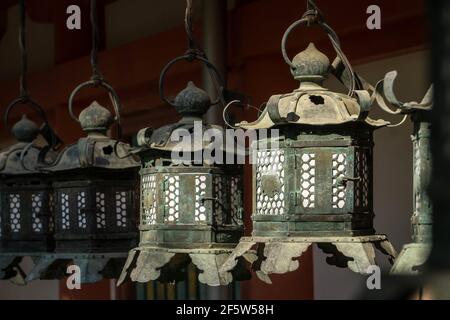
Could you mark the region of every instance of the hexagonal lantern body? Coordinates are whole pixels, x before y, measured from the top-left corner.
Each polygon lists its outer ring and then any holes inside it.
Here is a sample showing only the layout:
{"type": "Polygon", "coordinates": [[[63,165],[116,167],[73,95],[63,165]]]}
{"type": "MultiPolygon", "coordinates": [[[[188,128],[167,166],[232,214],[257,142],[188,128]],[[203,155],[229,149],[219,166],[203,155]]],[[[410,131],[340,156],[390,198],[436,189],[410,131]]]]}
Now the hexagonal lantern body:
{"type": "Polygon", "coordinates": [[[45,170],[54,174],[53,191],[54,202],[56,247],[54,255],[43,257],[29,276],[31,278],[53,278],[65,273],[64,269],[70,260],[84,268],[83,282],[95,282],[103,277],[112,278],[117,276],[127,252],[137,243],[137,231],[136,224],[138,208],[138,172],[140,164],[129,152],[130,146],[109,137],[105,134],[113,122],[113,118],[110,112],[95,101],[81,112],[79,118],[80,123],[87,136],[62,150],[55,162],[45,170]]]}
{"type": "Polygon", "coordinates": [[[203,142],[203,134],[208,130],[213,130],[219,135],[224,136],[223,128],[216,126],[202,124],[201,116],[209,107],[211,103],[207,93],[190,83],[185,90],[180,92],[175,100],[175,108],[184,117],[177,123],[168,125],[156,130],[146,129],[141,130],[138,135],[138,142],[141,147],[138,151],[142,160],[141,179],[141,208],[140,241],[139,247],[131,251],[121,279],[129,277],[134,281],[144,282],[152,280],[169,281],[176,280],[186,265],[191,261],[201,270],[198,280],[209,285],[223,285],[233,281],[231,272],[220,273],[218,267],[235,247],[243,233],[242,214],[243,210],[242,193],[242,171],[238,165],[225,165],[209,162],[203,157],[203,152],[211,147],[210,142],[203,142]],[[175,138],[183,136],[182,140],[175,138]]]}
{"type": "Polygon", "coordinates": [[[330,72],[330,64],[327,57],[310,44],[307,49],[298,54],[293,60],[293,76],[302,83],[299,88],[291,93],[272,96],[258,120],[252,123],[243,122],[237,125],[246,129],[278,129],[278,135],[268,139],[258,141],[255,147],[256,161],[253,167],[253,232],[251,238],[243,238],[232,256],[221,269],[226,270],[235,264],[234,260],[254,246],[264,246],[264,250],[259,250],[259,263],[255,263],[257,274],[263,281],[270,282],[268,275],[272,273],[284,273],[298,268],[298,261],[292,259],[300,256],[312,243],[316,243],[325,253],[334,255],[326,261],[340,267],[348,267],[356,272],[367,273],[369,266],[375,264],[373,243],[392,258],[396,253],[384,235],[376,235],[373,226],[372,179],[373,147],[373,130],[388,124],[382,120],[374,121],[367,116],[370,96],[359,91],[356,98],[344,94],[332,92],[321,85],[330,72]]]}
{"type": "MultiPolygon", "coordinates": [[[[267,141],[268,148],[258,148],[253,179],[255,213],[253,219],[253,236],[348,236],[373,234],[372,177],[372,127],[363,123],[354,123],[342,127],[338,125],[324,125],[319,127],[304,125],[278,127],[282,138],[276,142],[277,148],[271,149],[271,140],[267,141]]],[[[316,93],[306,93],[305,101],[316,93]]]]}
{"type": "Polygon", "coordinates": [[[47,154],[48,149],[40,147],[35,143],[40,131],[36,124],[30,120],[24,115],[22,119],[12,127],[12,132],[18,142],[4,150],[0,154],[0,249],[2,253],[0,269],[0,277],[7,276],[4,272],[18,263],[23,256],[52,251],[54,247],[53,234],[53,224],[51,206],[51,181],[50,176],[38,169],[40,163],[39,159],[47,154]]]}

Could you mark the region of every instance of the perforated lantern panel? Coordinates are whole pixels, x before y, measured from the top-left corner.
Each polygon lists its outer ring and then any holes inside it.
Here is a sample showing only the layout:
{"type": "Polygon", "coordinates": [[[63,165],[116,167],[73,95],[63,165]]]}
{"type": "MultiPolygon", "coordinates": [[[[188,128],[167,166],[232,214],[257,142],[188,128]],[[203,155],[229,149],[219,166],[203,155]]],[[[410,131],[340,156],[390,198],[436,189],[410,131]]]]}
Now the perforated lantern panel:
{"type": "Polygon", "coordinates": [[[154,166],[141,169],[141,245],[147,243],[183,243],[187,244],[198,243],[226,242],[237,241],[242,231],[242,189],[240,176],[237,171],[231,172],[215,167],[154,166]]]}
{"type": "Polygon", "coordinates": [[[254,164],[254,202],[255,211],[253,216],[254,226],[253,236],[299,235],[304,236],[323,234],[328,235],[340,235],[369,234],[373,232],[372,186],[372,147],[370,133],[363,140],[353,139],[348,136],[338,136],[314,135],[310,138],[306,135],[302,135],[300,141],[281,142],[279,148],[273,149],[258,150],[256,164],[254,164]],[[330,137],[336,140],[328,140],[330,137]]]}
{"type": "Polygon", "coordinates": [[[56,217],[56,227],[57,251],[66,252],[81,250],[81,252],[104,252],[125,251],[131,248],[136,242],[138,198],[136,181],[125,181],[118,179],[113,181],[97,181],[93,180],[64,182],[54,183],[54,209],[56,217]]]}
{"type": "Polygon", "coordinates": [[[0,187],[0,235],[2,252],[32,252],[36,251],[45,252],[53,249],[51,217],[51,212],[49,204],[50,190],[49,184],[41,179],[15,177],[2,180],[0,187]]]}

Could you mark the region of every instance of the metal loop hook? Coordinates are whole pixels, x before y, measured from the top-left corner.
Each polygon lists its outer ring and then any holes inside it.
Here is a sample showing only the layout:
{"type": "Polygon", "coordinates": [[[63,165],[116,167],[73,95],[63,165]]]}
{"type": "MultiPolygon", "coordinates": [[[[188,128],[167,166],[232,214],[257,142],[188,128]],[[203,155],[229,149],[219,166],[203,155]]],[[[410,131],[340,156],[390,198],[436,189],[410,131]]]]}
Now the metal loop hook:
{"type": "Polygon", "coordinates": [[[318,11],[317,15],[315,19],[311,20],[309,14],[313,14],[307,11],[301,19],[296,21],[289,26],[286,30],[282,38],[281,45],[281,49],[283,57],[286,63],[293,69],[296,67],[291,60],[288,55],[286,50],[286,46],[287,40],[291,32],[298,27],[303,25],[310,26],[311,21],[313,21],[315,25],[318,25],[321,29],[325,31],[338,57],[342,62],[350,76],[350,86],[348,95],[353,97],[356,84],[355,75],[352,67],[349,61],[344,53],[339,46],[341,46],[339,38],[335,31],[326,23],[322,19],[316,6],[312,11],[318,11]]]}
{"type": "Polygon", "coordinates": [[[25,97],[19,97],[11,102],[6,108],[4,115],[4,124],[6,129],[9,129],[9,115],[13,108],[20,104],[25,105],[31,106],[40,116],[43,122],[48,125],[48,122],[45,113],[40,105],[29,97],[23,98],[25,97]]]}
{"type": "Polygon", "coordinates": [[[164,93],[164,83],[166,75],[169,69],[176,63],[183,60],[190,62],[197,60],[203,63],[208,69],[213,71],[213,74],[210,73],[212,80],[214,81],[213,75],[215,75],[216,79],[219,83],[220,87],[218,91],[218,95],[217,99],[212,102],[211,106],[215,105],[223,101],[223,80],[220,73],[217,69],[207,58],[202,55],[197,54],[194,50],[193,52],[178,57],[170,61],[163,69],[160,75],[159,84],[159,91],[161,99],[168,104],[175,107],[174,102],[169,100],[164,93]]]}
{"type": "Polygon", "coordinates": [[[79,123],[81,122],[78,117],[74,115],[73,108],[73,102],[74,98],[78,92],[82,89],[86,87],[101,87],[105,89],[108,93],[109,97],[114,109],[115,115],[114,119],[117,123],[118,129],[118,136],[121,137],[121,117],[120,113],[121,107],[120,100],[116,92],[112,86],[103,79],[96,79],[94,80],[92,79],[80,84],[74,89],[70,95],[69,99],[68,104],[69,113],[72,119],[79,123]]]}

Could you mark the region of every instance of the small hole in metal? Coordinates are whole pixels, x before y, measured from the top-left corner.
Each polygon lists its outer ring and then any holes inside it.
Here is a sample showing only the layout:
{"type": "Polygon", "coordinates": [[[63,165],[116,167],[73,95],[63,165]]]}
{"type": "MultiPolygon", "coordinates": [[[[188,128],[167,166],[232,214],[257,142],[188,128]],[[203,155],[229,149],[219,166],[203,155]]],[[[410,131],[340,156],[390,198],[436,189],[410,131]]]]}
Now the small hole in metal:
{"type": "Polygon", "coordinates": [[[112,146],[107,146],[103,148],[103,153],[106,155],[111,155],[113,152],[114,151],[112,146]]]}
{"type": "Polygon", "coordinates": [[[310,101],[316,105],[320,105],[324,104],[324,98],[321,96],[320,96],[313,95],[309,96],[310,101]]]}

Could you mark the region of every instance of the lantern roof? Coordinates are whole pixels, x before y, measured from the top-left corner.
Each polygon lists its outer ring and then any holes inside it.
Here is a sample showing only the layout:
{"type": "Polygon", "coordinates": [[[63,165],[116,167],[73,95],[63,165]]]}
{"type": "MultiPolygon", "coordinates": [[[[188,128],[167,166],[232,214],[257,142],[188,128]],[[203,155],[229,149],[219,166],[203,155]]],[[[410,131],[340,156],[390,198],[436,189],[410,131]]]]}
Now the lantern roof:
{"type": "Polygon", "coordinates": [[[275,95],[271,96],[259,118],[255,121],[250,123],[244,121],[236,125],[242,128],[247,129],[256,129],[269,128],[283,124],[292,124],[318,126],[329,125],[339,125],[360,122],[375,128],[386,126],[390,123],[383,120],[374,120],[367,116],[371,106],[370,94],[366,91],[357,91],[355,97],[331,91],[322,85],[323,81],[328,77],[331,71],[330,62],[326,55],[319,51],[314,44],[310,43],[306,49],[295,56],[292,62],[291,72],[295,79],[300,81],[299,88],[290,93],[275,95]]]}
{"type": "Polygon", "coordinates": [[[81,112],[78,118],[82,129],[87,133],[86,137],[81,138],[76,142],[64,148],[53,163],[44,169],[53,172],[71,170],[83,168],[89,168],[110,169],[115,170],[126,169],[140,166],[140,162],[134,155],[130,154],[130,145],[126,143],[110,138],[107,134],[107,132],[115,121],[110,111],[99,104],[95,100],[92,104],[81,112]]]}
{"type": "Polygon", "coordinates": [[[21,119],[13,126],[11,131],[17,141],[16,143],[5,149],[0,152],[0,175],[20,175],[37,173],[39,172],[38,168],[40,156],[43,149],[35,144],[35,143],[40,131],[36,123],[28,119],[26,115],[23,115],[21,119]]]}
{"type": "Polygon", "coordinates": [[[147,128],[141,130],[138,134],[138,144],[145,149],[151,149],[163,151],[171,151],[176,150],[180,152],[193,152],[205,149],[212,145],[213,141],[209,139],[203,139],[203,135],[207,130],[211,130],[214,136],[220,136],[224,139],[224,131],[223,127],[202,122],[202,117],[213,104],[209,96],[203,89],[199,88],[190,80],[185,88],[177,94],[172,105],[182,117],[178,122],[169,124],[154,130],[147,128]],[[197,136],[200,132],[201,136],[197,136]]]}

